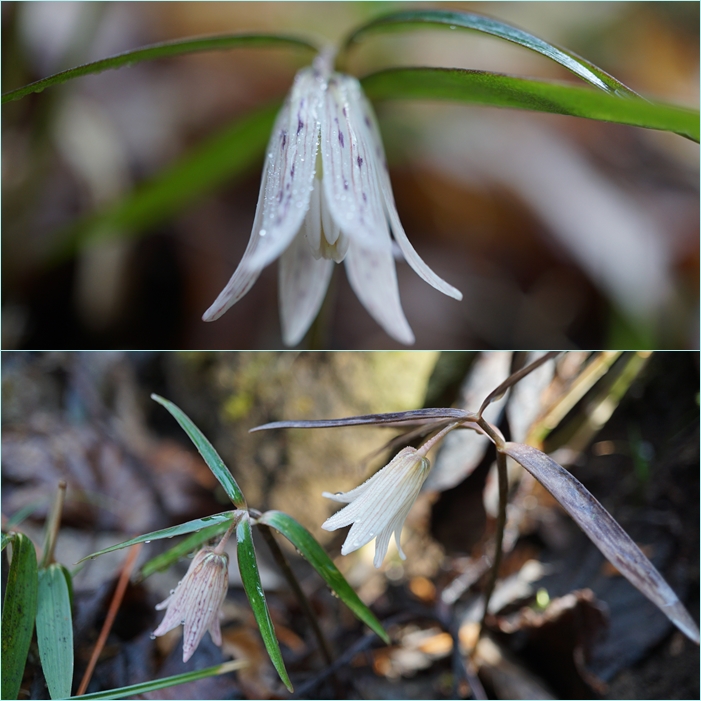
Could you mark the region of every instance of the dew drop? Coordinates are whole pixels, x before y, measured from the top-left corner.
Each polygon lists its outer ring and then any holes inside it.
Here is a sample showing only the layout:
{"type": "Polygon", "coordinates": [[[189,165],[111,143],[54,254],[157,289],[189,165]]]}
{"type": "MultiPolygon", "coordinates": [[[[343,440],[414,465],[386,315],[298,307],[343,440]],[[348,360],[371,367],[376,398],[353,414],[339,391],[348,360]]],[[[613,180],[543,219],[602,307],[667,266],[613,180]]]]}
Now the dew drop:
{"type": "Polygon", "coordinates": [[[152,541],[148,540],[145,540],[144,543],[146,544],[148,544],[152,541]]]}
{"type": "Polygon", "coordinates": [[[175,592],[175,590],[173,589],[170,590],[170,595],[173,595],[175,592]]]}
{"type": "Polygon", "coordinates": [[[151,640],[155,640],[157,636],[155,634],[151,633],[149,637],[150,637],[151,640]]]}
{"type": "Polygon", "coordinates": [[[456,26],[452,25],[451,24],[449,28],[452,30],[455,30],[456,28],[456,26]]]}
{"type": "Polygon", "coordinates": [[[185,619],[181,619],[180,623],[181,625],[185,625],[185,619]]]}
{"type": "Polygon", "coordinates": [[[262,237],[266,236],[267,232],[266,229],[261,229],[259,233],[260,236],[262,237]]]}

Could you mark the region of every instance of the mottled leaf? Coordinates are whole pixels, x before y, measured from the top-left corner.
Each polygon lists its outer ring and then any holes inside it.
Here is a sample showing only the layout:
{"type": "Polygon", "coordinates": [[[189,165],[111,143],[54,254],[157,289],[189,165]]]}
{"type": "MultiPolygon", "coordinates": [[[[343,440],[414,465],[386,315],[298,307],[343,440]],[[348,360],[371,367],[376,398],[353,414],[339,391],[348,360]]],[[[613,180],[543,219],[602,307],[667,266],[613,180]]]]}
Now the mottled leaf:
{"type": "Polygon", "coordinates": [[[518,462],[527,470],[553,495],[603,554],[632,584],[661,609],[664,614],[692,641],[699,643],[699,628],[677,596],[661,575],[630,537],[600,503],[575,477],[544,453],[530,446],[507,442],[502,451],[518,462]]]}

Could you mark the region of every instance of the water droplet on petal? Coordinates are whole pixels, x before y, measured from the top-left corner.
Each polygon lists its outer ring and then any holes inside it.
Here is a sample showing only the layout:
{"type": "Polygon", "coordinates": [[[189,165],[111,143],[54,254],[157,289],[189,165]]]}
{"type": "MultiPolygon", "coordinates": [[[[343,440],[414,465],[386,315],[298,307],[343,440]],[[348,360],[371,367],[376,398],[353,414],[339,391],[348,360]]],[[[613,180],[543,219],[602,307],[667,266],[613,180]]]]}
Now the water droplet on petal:
{"type": "Polygon", "coordinates": [[[149,637],[150,637],[151,640],[155,640],[157,636],[155,634],[151,633],[149,637]]]}
{"type": "Polygon", "coordinates": [[[144,543],[146,544],[148,544],[152,541],[148,540],[145,540],[144,543]]]}
{"type": "Polygon", "coordinates": [[[267,232],[266,229],[261,229],[259,233],[260,236],[262,237],[266,236],[267,232]]]}
{"type": "Polygon", "coordinates": [[[181,619],[180,623],[181,625],[185,625],[185,619],[181,619]]]}

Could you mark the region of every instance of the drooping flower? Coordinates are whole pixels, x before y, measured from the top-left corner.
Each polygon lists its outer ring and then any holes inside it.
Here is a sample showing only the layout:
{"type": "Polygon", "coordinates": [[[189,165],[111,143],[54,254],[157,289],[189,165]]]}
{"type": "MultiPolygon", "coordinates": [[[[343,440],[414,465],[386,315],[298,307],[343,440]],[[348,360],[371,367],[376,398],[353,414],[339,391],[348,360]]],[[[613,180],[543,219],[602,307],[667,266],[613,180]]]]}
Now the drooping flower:
{"type": "Polygon", "coordinates": [[[250,241],[239,265],[231,279],[202,318],[206,321],[216,320],[247,293],[264,267],[280,256],[279,287],[283,341],[288,345],[296,345],[303,337],[319,311],[328,286],[334,262],[345,261],[349,281],[360,301],[388,334],[403,343],[411,344],[415,340],[400,303],[392,245],[392,235],[405,259],[420,277],[444,294],[461,300],[462,294],[435,274],[414,250],[401,225],[393,197],[381,139],[374,113],[357,79],[332,71],[332,55],[322,52],[311,67],[300,70],[275,124],[267,150],[259,198],[250,241]]]}
{"type": "Polygon", "coordinates": [[[405,447],[388,464],[360,486],[346,493],[332,494],[324,491],[323,496],[348,505],[325,521],[321,528],[331,531],[353,524],[342,547],[341,553],[346,556],[376,538],[374,566],[379,569],[387,552],[391,535],[394,534],[400,558],[407,559],[400,545],[401,531],[407,516],[418,495],[431,467],[424,450],[409,447],[405,447]]]}
{"type": "Polygon", "coordinates": [[[183,663],[188,661],[201,641],[206,631],[209,630],[213,643],[220,646],[222,642],[219,618],[220,608],[226,596],[228,585],[228,555],[213,548],[205,547],[198,552],[193,559],[185,576],[168,598],[156,606],[157,611],[167,608],[165,617],[153,634],[154,637],[163,635],[179,625],[184,625],[183,649],[183,663]]]}

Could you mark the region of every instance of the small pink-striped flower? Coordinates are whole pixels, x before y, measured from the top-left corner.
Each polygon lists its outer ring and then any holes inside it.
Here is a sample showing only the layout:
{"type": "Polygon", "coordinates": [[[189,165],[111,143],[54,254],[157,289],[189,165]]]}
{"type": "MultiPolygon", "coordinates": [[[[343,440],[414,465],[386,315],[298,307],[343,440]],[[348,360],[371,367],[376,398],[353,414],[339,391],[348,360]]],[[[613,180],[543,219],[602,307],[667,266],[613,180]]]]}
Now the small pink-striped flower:
{"type": "Polygon", "coordinates": [[[415,340],[400,303],[390,231],[403,256],[419,276],[444,294],[461,300],[462,294],[435,274],[415,251],[402,228],[394,201],[376,117],[356,78],[333,72],[331,56],[323,52],[310,67],[300,71],[275,124],[268,147],[251,239],[241,261],[232,278],[202,318],[207,322],[217,319],[248,292],[263,268],[280,256],[279,287],[283,340],[288,346],[299,343],[319,311],[328,286],[334,263],[344,261],[349,281],[360,301],[388,334],[406,345],[415,340]]]}
{"type": "Polygon", "coordinates": [[[374,566],[379,569],[387,552],[392,532],[394,534],[400,558],[407,559],[400,545],[401,531],[409,511],[414,503],[430,470],[430,463],[423,450],[406,446],[384,467],[360,486],[346,493],[332,494],[324,491],[323,496],[348,505],[331,517],[322,525],[323,529],[331,531],[353,524],[342,547],[341,553],[346,556],[376,538],[374,566]]]}
{"type": "Polygon", "coordinates": [[[167,607],[166,616],[153,634],[154,637],[163,635],[179,625],[184,625],[183,649],[183,662],[188,662],[208,629],[214,643],[220,646],[222,643],[219,619],[219,612],[226,595],[228,586],[228,554],[218,553],[212,548],[205,547],[196,554],[191,563],[185,576],[167,599],[156,606],[157,611],[167,607]]]}

